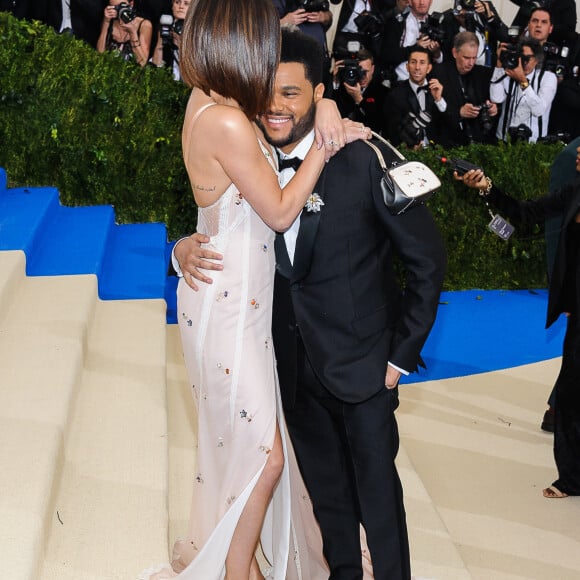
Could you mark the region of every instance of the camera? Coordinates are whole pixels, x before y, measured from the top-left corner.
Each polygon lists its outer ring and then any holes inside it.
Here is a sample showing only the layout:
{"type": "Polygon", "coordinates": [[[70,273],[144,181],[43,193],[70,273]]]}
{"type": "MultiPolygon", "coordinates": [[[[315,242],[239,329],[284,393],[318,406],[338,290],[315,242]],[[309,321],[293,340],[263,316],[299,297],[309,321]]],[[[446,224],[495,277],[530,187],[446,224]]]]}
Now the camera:
{"type": "Polygon", "coordinates": [[[520,60],[523,55],[523,53],[520,46],[512,45],[508,45],[505,49],[500,52],[499,57],[501,64],[504,69],[515,69],[519,66],[520,60]]]}
{"type": "Polygon", "coordinates": [[[402,142],[411,148],[422,142],[425,136],[425,131],[427,126],[431,121],[431,116],[427,111],[422,111],[417,115],[411,112],[406,115],[402,121],[399,129],[402,142]]]}
{"type": "Polygon", "coordinates": [[[562,76],[566,71],[566,63],[569,53],[569,48],[566,46],[561,47],[551,42],[546,42],[542,45],[544,56],[543,69],[554,73],[558,76],[562,76]]]}
{"type": "Polygon", "coordinates": [[[434,12],[428,16],[425,22],[421,23],[420,30],[420,35],[426,37],[441,44],[445,38],[445,29],[443,26],[444,18],[444,14],[439,12],[434,12]]]}
{"type": "Polygon", "coordinates": [[[173,41],[172,32],[181,35],[182,34],[184,21],[183,19],[174,19],[172,15],[168,14],[162,14],[159,22],[160,26],[160,36],[164,45],[169,46],[173,46],[173,41]]]}
{"type": "Polygon", "coordinates": [[[531,9],[542,8],[549,8],[553,1],[554,0],[525,0],[524,3],[525,4],[531,9]]]}
{"type": "Polygon", "coordinates": [[[127,3],[123,2],[119,4],[114,6],[113,7],[117,13],[116,17],[120,20],[125,23],[129,23],[133,21],[137,16],[136,12],[133,7],[132,7],[127,3]]]}
{"type": "Polygon", "coordinates": [[[328,0],[298,0],[297,5],[298,9],[303,9],[307,12],[329,11],[329,4],[328,0]]]}
{"type": "Polygon", "coordinates": [[[559,132],[557,133],[549,134],[545,136],[537,138],[537,143],[553,144],[557,143],[561,143],[568,144],[572,139],[570,133],[566,132],[559,132]]]}
{"type": "Polygon", "coordinates": [[[524,124],[520,124],[517,126],[512,126],[508,128],[508,132],[511,142],[514,143],[520,141],[528,142],[532,134],[531,128],[524,124]]]}
{"type": "Polygon", "coordinates": [[[341,83],[345,83],[351,86],[356,86],[364,77],[365,73],[359,64],[359,60],[355,58],[347,58],[349,59],[344,59],[343,64],[338,70],[338,78],[341,83]]]}
{"type": "Polygon", "coordinates": [[[475,0],[455,0],[453,10],[454,14],[458,14],[463,10],[467,12],[475,12],[475,0]]]}
{"type": "Polygon", "coordinates": [[[354,22],[360,34],[366,34],[372,37],[378,36],[382,33],[384,25],[384,20],[382,15],[371,12],[365,10],[358,15],[354,20],[354,22]]]}
{"type": "Polygon", "coordinates": [[[489,114],[490,105],[485,103],[479,106],[479,111],[478,118],[482,131],[483,135],[488,135],[492,131],[493,127],[493,121],[489,114]]]}

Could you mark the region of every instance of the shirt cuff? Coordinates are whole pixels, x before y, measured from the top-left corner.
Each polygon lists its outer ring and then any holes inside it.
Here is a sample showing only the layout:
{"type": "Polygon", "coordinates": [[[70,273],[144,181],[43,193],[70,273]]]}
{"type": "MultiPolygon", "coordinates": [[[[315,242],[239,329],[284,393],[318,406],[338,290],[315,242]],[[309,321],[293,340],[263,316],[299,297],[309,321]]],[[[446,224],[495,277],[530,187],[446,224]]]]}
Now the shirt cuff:
{"type": "Polygon", "coordinates": [[[389,361],[388,364],[390,366],[398,371],[403,375],[407,376],[410,374],[409,371],[407,371],[395,365],[389,361]]]}
{"type": "Polygon", "coordinates": [[[189,237],[190,236],[185,236],[187,237],[180,238],[174,245],[172,249],[171,255],[171,259],[172,265],[178,277],[182,278],[183,277],[183,273],[180,267],[180,265],[175,255],[174,251],[178,244],[189,237]]]}
{"type": "Polygon", "coordinates": [[[435,101],[435,105],[437,108],[441,113],[445,112],[447,108],[447,104],[444,98],[442,97],[439,101],[435,101]]]}

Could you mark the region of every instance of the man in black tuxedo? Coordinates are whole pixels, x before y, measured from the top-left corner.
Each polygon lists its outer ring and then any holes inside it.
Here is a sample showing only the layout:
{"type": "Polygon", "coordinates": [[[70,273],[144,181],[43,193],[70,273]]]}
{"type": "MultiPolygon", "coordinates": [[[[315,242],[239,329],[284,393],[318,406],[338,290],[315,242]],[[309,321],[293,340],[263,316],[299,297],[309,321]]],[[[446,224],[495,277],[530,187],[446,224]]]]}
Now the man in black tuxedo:
{"type": "Polygon", "coordinates": [[[498,113],[497,105],[490,101],[490,81],[494,69],[475,64],[478,52],[478,38],[473,32],[463,31],[455,36],[452,52],[455,61],[434,66],[432,76],[440,81],[445,88],[444,95],[447,105],[443,118],[444,128],[439,136],[441,146],[451,147],[476,143],[494,143],[496,118],[498,113]]]}
{"type": "Polygon", "coordinates": [[[407,64],[409,79],[404,81],[392,90],[387,97],[384,104],[385,136],[392,144],[396,146],[403,142],[409,147],[428,145],[429,141],[437,142],[441,115],[446,109],[446,103],[443,97],[444,86],[436,79],[426,80],[432,68],[430,51],[423,47],[416,45],[410,52],[407,64]]]}
{"type": "MultiPolygon", "coordinates": [[[[326,166],[316,186],[310,211],[306,208],[289,231],[276,237],[277,271],[274,284],[273,337],[287,425],[323,537],[324,551],[332,580],[362,580],[363,574],[361,560],[360,525],[365,528],[375,580],[409,580],[411,576],[402,488],[395,465],[399,439],[394,412],[398,405],[398,382],[401,374],[416,371],[421,349],[434,321],[445,269],[445,251],[433,219],[425,204],[393,217],[384,204],[380,186],[382,173],[374,151],[358,140],[337,153],[326,166]],[[399,254],[407,274],[404,293],[399,286],[393,268],[393,254],[399,254]]],[[[304,157],[314,138],[313,123],[315,103],[322,95],[324,88],[316,41],[297,31],[283,30],[281,62],[276,78],[274,99],[269,111],[258,119],[268,139],[281,154],[281,184],[288,182],[295,170],[291,166],[304,157]]],[[[180,242],[173,251],[189,283],[191,276],[206,280],[195,268],[217,269],[200,258],[220,259],[220,255],[198,247],[208,239],[197,234],[180,242]]],[[[385,159],[392,161],[395,155],[384,147],[385,159]]]]}

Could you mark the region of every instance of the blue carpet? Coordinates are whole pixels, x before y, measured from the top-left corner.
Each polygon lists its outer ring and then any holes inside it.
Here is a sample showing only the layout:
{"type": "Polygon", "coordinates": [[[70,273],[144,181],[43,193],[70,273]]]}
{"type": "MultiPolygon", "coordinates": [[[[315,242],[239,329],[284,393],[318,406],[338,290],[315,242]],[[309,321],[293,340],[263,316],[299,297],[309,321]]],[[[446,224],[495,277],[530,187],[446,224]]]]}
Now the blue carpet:
{"type": "Polygon", "coordinates": [[[446,292],[442,294],[436,322],[423,350],[423,358],[427,367],[401,381],[409,383],[475,374],[523,365],[560,356],[565,332],[565,317],[561,316],[556,323],[546,330],[545,325],[548,294],[547,290],[465,290],[467,291],[446,292]]]}
{"type": "MultiPolygon", "coordinates": [[[[0,168],[0,250],[23,250],[27,257],[27,275],[97,274],[100,299],[132,299],[165,298],[167,305],[167,322],[176,323],[176,277],[166,275],[172,243],[166,241],[166,230],[163,224],[116,225],[113,207],[105,206],[71,208],[60,205],[57,189],[51,188],[7,188],[6,173],[0,168]]],[[[401,381],[409,383],[475,374],[527,364],[560,356],[565,328],[563,316],[550,330],[545,330],[547,290],[491,291],[470,290],[443,293],[437,319],[422,354],[427,367],[401,381]]]]}

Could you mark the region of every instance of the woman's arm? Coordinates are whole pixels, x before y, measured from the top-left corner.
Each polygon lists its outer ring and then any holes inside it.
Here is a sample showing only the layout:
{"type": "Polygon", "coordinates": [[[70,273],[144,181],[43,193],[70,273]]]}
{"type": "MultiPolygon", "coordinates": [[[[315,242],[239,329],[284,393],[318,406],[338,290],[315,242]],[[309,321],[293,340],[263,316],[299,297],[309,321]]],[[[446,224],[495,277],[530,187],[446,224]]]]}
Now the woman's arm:
{"type": "Polygon", "coordinates": [[[149,20],[141,18],[135,18],[134,20],[128,23],[120,23],[121,28],[129,33],[130,37],[131,48],[135,58],[135,61],[141,66],[146,66],[149,57],[152,35],[152,25],[149,20]]]}
{"type": "Polygon", "coordinates": [[[97,43],[96,48],[98,52],[102,53],[106,51],[106,43],[109,27],[112,20],[116,18],[117,12],[113,6],[106,6],[104,10],[104,14],[100,34],[97,43]]]}

